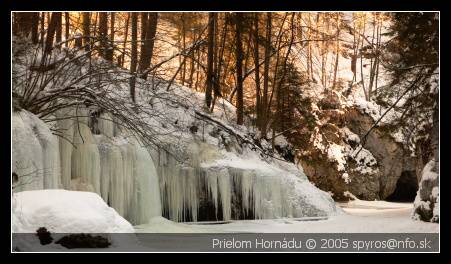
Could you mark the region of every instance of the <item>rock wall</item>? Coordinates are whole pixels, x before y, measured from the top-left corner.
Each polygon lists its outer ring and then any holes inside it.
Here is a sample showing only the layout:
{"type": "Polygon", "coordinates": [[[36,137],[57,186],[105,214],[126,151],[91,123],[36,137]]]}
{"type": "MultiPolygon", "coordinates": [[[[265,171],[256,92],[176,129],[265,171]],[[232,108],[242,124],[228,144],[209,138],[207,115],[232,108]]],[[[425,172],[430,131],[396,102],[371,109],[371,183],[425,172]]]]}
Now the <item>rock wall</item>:
{"type": "MultiPolygon", "coordinates": [[[[385,131],[383,127],[377,127],[368,134],[365,146],[374,156],[377,160],[379,169],[378,182],[379,180],[379,186],[378,199],[384,199],[394,192],[397,182],[403,171],[408,171],[413,170],[413,165],[415,162],[403,148],[402,144],[397,142],[385,131]]],[[[345,115],[346,123],[350,130],[357,134],[362,139],[374,123],[373,119],[367,115],[352,107],[345,115]]]]}
{"type": "MultiPolygon", "coordinates": [[[[401,144],[397,142],[383,127],[376,127],[367,137],[366,142],[363,141],[364,136],[374,123],[373,118],[354,107],[346,107],[338,110],[322,110],[319,115],[321,122],[312,136],[307,148],[298,154],[298,159],[306,174],[313,183],[323,190],[328,191],[334,194],[334,199],[339,200],[347,199],[346,192],[350,192],[358,198],[368,200],[385,199],[395,192],[398,181],[404,172],[416,171],[417,160],[406,152],[401,144]]],[[[416,174],[404,174],[409,176],[416,174]]]]}

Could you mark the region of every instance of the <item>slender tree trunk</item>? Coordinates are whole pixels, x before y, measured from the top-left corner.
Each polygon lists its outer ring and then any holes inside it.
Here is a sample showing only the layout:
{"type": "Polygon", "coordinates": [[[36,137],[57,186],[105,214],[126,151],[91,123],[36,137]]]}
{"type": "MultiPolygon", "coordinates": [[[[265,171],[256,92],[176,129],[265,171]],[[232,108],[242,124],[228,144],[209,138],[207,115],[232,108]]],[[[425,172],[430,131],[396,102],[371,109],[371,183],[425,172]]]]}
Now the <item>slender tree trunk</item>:
{"type": "Polygon", "coordinates": [[[32,32],[31,30],[32,36],[32,40],[33,44],[38,44],[39,42],[39,36],[38,32],[39,24],[39,13],[37,12],[33,12],[32,15],[32,32]]]}
{"type": "Polygon", "coordinates": [[[40,38],[41,46],[44,47],[45,39],[45,12],[41,12],[40,23],[40,38]]]}
{"type": "Polygon", "coordinates": [[[137,41],[138,41],[137,37],[138,33],[137,32],[138,16],[136,12],[133,12],[131,16],[132,16],[132,34],[131,39],[132,37],[131,58],[130,71],[132,75],[131,79],[130,80],[130,92],[132,101],[135,102],[135,93],[136,77],[137,59],[138,61],[137,50],[137,41]]]}
{"type": "Polygon", "coordinates": [[[256,96],[256,124],[260,129],[261,121],[261,105],[260,107],[261,102],[260,95],[261,97],[260,84],[260,77],[259,56],[259,13],[255,13],[254,16],[254,29],[253,33],[254,47],[254,56],[255,74],[256,96]]]}
{"type": "MultiPolygon", "coordinates": [[[[183,13],[181,14],[182,28],[182,47],[184,51],[186,48],[186,37],[185,14],[183,13]]],[[[183,63],[182,68],[181,79],[181,83],[184,87],[185,84],[186,70],[186,64],[187,63],[183,63]]],[[[185,61],[186,62],[186,58],[185,61]]]]}
{"type": "Polygon", "coordinates": [[[262,107],[261,130],[263,138],[266,138],[267,126],[268,118],[266,110],[267,109],[268,99],[269,76],[270,55],[271,51],[271,40],[272,18],[272,14],[269,12],[267,12],[266,25],[265,49],[264,65],[263,82],[263,90],[262,107]]]}
{"type": "MultiPolygon", "coordinates": [[[[363,68],[363,56],[362,51],[364,44],[364,40],[363,36],[361,40],[360,57],[360,61],[361,75],[362,89],[363,89],[366,100],[369,101],[368,93],[367,92],[365,86],[365,82],[363,68]]],[[[365,31],[365,26],[366,20],[364,17],[363,26],[362,34],[364,37],[365,31]]]]}
{"type": "MultiPolygon", "coordinates": [[[[154,12],[153,12],[149,14],[147,20],[146,18],[147,24],[147,28],[145,31],[145,40],[142,42],[144,43],[142,47],[139,68],[139,72],[142,73],[151,65],[151,60],[153,55],[153,51],[156,33],[158,20],[158,13],[154,12]]],[[[145,79],[147,78],[147,74],[140,76],[145,79]]]]}
{"type": "Polygon", "coordinates": [[[130,17],[130,13],[127,13],[127,18],[125,24],[125,32],[123,48],[121,56],[121,67],[123,67],[124,66],[126,50],[128,36],[129,24],[130,17]]]}
{"type": "Polygon", "coordinates": [[[377,91],[378,87],[379,68],[380,60],[380,55],[381,37],[381,31],[382,23],[381,21],[379,22],[378,35],[377,47],[376,56],[376,66],[375,81],[375,85],[374,90],[377,91]]]}
{"type": "MultiPolygon", "coordinates": [[[[294,41],[294,23],[295,13],[292,13],[291,20],[291,35],[289,44],[287,48],[287,52],[283,61],[282,72],[280,79],[277,84],[279,84],[275,88],[276,96],[277,100],[276,109],[276,117],[273,123],[272,136],[272,146],[274,150],[275,144],[275,133],[277,129],[282,130],[283,118],[282,107],[282,103],[283,95],[282,86],[285,80],[285,77],[287,73],[287,64],[289,57],[294,41]]],[[[276,79],[274,79],[274,80],[276,84],[276,79]]]]}
{"type": "Polygon", "coordinates": [[[45,53],[48,54],[49,54],[53,47],[53,44],[56,32],[57,31],[58,21],[61,17],[61,13],[59,12],[53,12],[51,16],[50,22],[47,31],[47,35],[45,45],[45,53]]]}
{"type": "Polygon", "coordinates": [[[110,61],[113,61],[114,49],[115,27],[114,29],[115,23],[115,14],[116,13],[112,12],[110,14],[110,30],[109,39],[107,42],[107,49],[105,53],[106,55],[106,59],[110,61]]]}
{"type": "Polygon", "coordinates": [[[90,49],[90,42],[91,44],[90,35],[90,13],[88,12],[83,12],[82,15],[82,20],[83,38],[83,46],[85,46],[86,51],[89,51],[90,49]]]}
{"type": "MultiPolygon", "coordinates": [[[[189,83],[189,87],[192,88],[193,88],[194,82],[193,75],[194,77],[195,65],[195,60],[193,59],[196,55],[195,51],[192,55],[194,57],[190,59],[190,66],[189,83]]],[[[196,35],[197,34],[193,33],[193,39],[196,39],[196,35]]]]}
{"type": "MultiPolygon", "coordinates": [[[[370,78],[368,86],[368,100],[371,100],[372,92],[372,91],[374,80],[376,65],[376,59],[375,57],[373,62],[373,56],[371,56],[370,61],[370,78]]],[[[371,44],[371,49],[373,53],[374,51],[374,42],[376,30],[376,19],[374,13],[373,15],[373,26],[371,44]]]]}
{"type": "Polygon", "coordinates": [[[102,57],[106,59],[107,58],[108,40],[108,16],[106,12],[100,12],[99,15],[99,26],[98,31],[99,29],[100,47],[100,53],[102,57]]]}
{"type": "MultiPolygon", "coordinates": [[[[199,63],[195,64],[197,65],[196,70],[196,77],[195,90],[198,91],[199,84],[200,70],[200,65],[199,63]]],[[[201,53],[200,49],[198,49],[197,52],[197,59],[198,63],[200,61],[201,53]]]]}
{"type": "Polygon", "coordinates": [[[242,41],[241,37],[242,23],[243,18],[242,17],[242,13],[235,13],[235,22],[236,30],[235,34],[236,56],[236,63],[237,95],[237,125],[243,125],[244,121],[243,88],[243,77],[242,64],[243,58],[242,41]]]}
{"type": "Polygon", "coordinates": [[[332,89],[334,89],[336,88],[337,78],[337,74],[339,61],[340,49],[339,34],[340,36],[340,20],[339,22],[340,16],[339,18],[340,14],[338,12],[337,14],[337,18],[336,22],[337,24],[336,43],[336,53],[334,69],[334,73],[332,89]]]}
{"type": "Polygon", "coordinates": [[[57,22],[56,29],[56,34],[55,39],[56,43],[60,43],[62,40],[62,13],[60,12],[54,12],[60,14],[55,18],[57,19],[56,24],[57,22]]]}
{"type": "MultiPolygon", "coordinates": [[[[215,56],[214,79],[213,85],[214,89],[214,95],[213,102],[211,108],[211,112],[213,112],[215,104],[217,97],[223,96],[222,95],[220,84],[220,82],[223,60],[225,47],[225,43],[227,34],[227,24],[228,26],[227,16],[225,16],[224,19],[224,24],[220,40],[215,40],[215,56]],[[219,50],[218,46],[218,42],[221,42],[221,49],[219,50]]],[[[219,27],[218,26],[218,18],[216,18],[216,25],[215,27],[216,31],[219,27]]],[[[214,35],[219,35],[219,32],[216,34],[214,35]]]]}
{"type": "Polygon", "coordinates": [[[70,17],[69,12],[65,12],[65,38],[66,40],[65,47],[68,47],[68,43],[69,44],[67,40],[69,39],[70,31],[70,17]]]}
{"type": "Polygon", "coordinates": [[[212,12],[210,14],[209,12],[208,27],[208,40],[207,63],[207,69],[205,97],[206,107],[210,108],[212,97],[213,80],[213,76],[214,44],[215,26],[216,14],[212,12]]]}

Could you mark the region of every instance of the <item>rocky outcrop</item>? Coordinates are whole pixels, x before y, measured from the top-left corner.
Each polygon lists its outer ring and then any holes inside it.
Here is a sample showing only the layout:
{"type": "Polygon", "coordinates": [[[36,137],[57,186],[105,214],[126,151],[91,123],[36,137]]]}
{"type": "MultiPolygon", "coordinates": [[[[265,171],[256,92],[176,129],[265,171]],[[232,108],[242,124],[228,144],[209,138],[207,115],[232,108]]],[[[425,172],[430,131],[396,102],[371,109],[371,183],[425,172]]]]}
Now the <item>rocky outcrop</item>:
{"type": "MultiPolygon", "coordinates": [[[[345,107],[341,109],[332,109],[325,107],[325,110],[320,110],[318,114],[320,121],[307,146],[302,152],[298,153],[298,161],[302,166],[305,173],[314,184],[324,190],[333,193],[334,199],[339,200],[347,199],[347,192],[351,193],[360,199],[371,200],[378,199],[386,199],[395,192],[394,199],[403,198],[409,196],[414,197],[417,188],[415,174],[417,161],[405,151],[402,144],[396,141],[385,127],[381,126],[375,128],[367,135],[365,143],[363,139],[374,123],[373,118],[355,107],[345,107]],[[412,187],[408,194],[402,192],[402,185],[407,183],[412,187]]],[[[328,106],[337,108],[334,99],[331,104],[325,103],[331,100],[323,100],[322,106],[328,106]]]]}
{"type": "MultiPolygon", "coordinates": [[[[374,156],[377,160],[379,169],[378,182],[379,180],[379,199],[385,199],[395,191],[397,182],[403,171],[409,171],[414,170],[413,167],[414,162],[405,151],[401,143],[396,142],[383,127],[377,127],[368,134],[364,145],[374,156]]],[[[374,124],[374,120],[370,116],[360,112],[357,108],[350,108],[345,115],[346,123],[347,127],[361,138],[363,138],[374,124]]]]}

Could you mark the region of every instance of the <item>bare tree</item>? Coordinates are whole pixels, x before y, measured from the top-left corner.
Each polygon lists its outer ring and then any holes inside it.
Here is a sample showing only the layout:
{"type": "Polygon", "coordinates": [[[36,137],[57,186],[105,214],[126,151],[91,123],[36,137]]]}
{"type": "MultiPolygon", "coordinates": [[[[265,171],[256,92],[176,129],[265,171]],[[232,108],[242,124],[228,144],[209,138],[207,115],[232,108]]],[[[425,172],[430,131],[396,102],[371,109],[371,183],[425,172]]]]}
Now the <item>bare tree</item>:
{"type": "Polygon", "coordinates": [[[105,12],[100,12],[99,15],[99,27],[98,27],[100,43],[100,53],[102,56],[102,57],[106,58],[106,52],[108,48],[108,14],[105,12]]]}
{"type": "Polygon", "coordinates": [[[130,80],[130,92],[133,102],[135,102],[135,91],[136,79],[137,57],[137,37],[138,33],[137,32],[137,28],[138,20],[137,13],[132,13],[132,34],[131,39],[132,37],[131,58],[131,62],[130,71],[132,75],[131,79],[130,80]]]}
{"type": "Polygon", "coordinates": [[[253,33],[254,51],[254,56],[255,74],[256,96],[256,101],[255,106],[256,104],[257,127],[260,127],[261,119],[261,102],[260,96],[261,98],[260,83],[260,77],[259,56],[259,13],[255,13],[254,16],[254,29],[253,33]]]}
{"type": "Polygon", "coordinates": [[[106,59],[110,61],[113,61],[114,49],[115,29],[115,14],[116,13],[112,12],[110,14],[110,30],[109,39],[106,52],[106,59]]]}
{"type": "Polygon", "coordinates": [[[213,78],[214,78],[213,67],[214,46],[215,46],[214,40],[215,32],[215,27],[216,13],[212,12],[209,13],[208,26],[208,42],[207,61],[206,86],[205,95],[206,105],[209,109],[211,102],[212,98],[213,78]]]}
{"type": "Polygon", "coordinates": [[[236,105],[237,109],[237,125],[243,125],[244,121],[244,117],[243,86],[243,69],[242,71],[243,58],[242,41],[241,34],[243,17],[242,13],[238,12],[235,15],[235,34],[236,56],[236,77],[237,97],[237,101],[236,105]]]}
{"type": "Polygon", "coordinates": [[[142,27],[143,25],[141,37],[145,37],[141,39],[142,43],[141,50],[141,54],[139,64],[139,71],[141,74],[141,78],[146,79],[147,77],[147,73],[145,73],[151,64],[151,60],[153,55],[153,51],[156,33],[158,20],[158,13],[154,12],[150,13],[141,13],[142,21],[142,27]]]}
{"type": "Polygon", "coordinates": [[[61,18],[61,13],[59,12],[53,12],[51,16],[50,22],[49,25],[47,32],[47,35],[45,45],[45,53],[48,54],[52,49],[55,36],[57,30],[58,22],[61,18]]]}
{"type": "Polygon", "coordinates": [[[83,46],[84,46],[86,51],[89,51],[91,47],[90,48],[91,43],[90,34],[90,16],[91,16],[90,12],[83,12],[82,15],[82,21],[83,39],[83,46]]]}
{"type": "Polygon", "coordinates": [[[267,115],[266,110],[268,107],[268,99],[269,77],[269,68],[270,62],[271,44],[272,14],[269,12],[267,12],[266,25],[265,51],[264,63],[263,84],[263,94],[262,111],[261,130],[263,137],[266,137],[267,125],[267,115]]]}
{"type": "MultiPolygon", "coordinates": [[[[66,40],[70,39],[69,38],[70,30],[70,16],[69,12],[65,12],[64,14],[65,18],[65,36],[66,40]]],[[[67,47],[68,47],[69,42],[67,41],[65,43],[66,48],[67,47]]]]}

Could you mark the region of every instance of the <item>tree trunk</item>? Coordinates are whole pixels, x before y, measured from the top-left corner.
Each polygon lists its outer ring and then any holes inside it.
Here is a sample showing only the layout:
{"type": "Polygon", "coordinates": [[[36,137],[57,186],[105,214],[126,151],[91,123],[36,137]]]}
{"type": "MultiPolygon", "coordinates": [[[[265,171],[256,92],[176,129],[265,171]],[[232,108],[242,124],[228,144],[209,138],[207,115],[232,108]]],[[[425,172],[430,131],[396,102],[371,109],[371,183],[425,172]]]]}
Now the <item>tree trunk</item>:
{"type": "Polygon", "coordinates": [[[40,42],[42,43],[40,43],[42,47],[44,47],[45,39],[45,12],[41,12],[40,23],[40,42]]]}
{"type": "MultiPolygon", "coordinates": [[[[192,56],[194,57],[190,59],[190,66],[189,83],[189,87],[192,88],[193,88],[194,81],[193,79],[195,68],[194,69],[195,64],[194,61],[195,63],[194,59],[192,59],[195,57],[195,53],[192,54],[192,56]]],[[[194,32],[193,40],[194,39],[196,39],[196,36],[194,32]]]]}
{"type": "Polygon", "coordinates": [[[267,12],[266,27],[265,47],[264,68],[263,79],[264,77],[263,84],[263,90],[262,109],[261,130],[263,138],[266,138],[267,127],[268,117],[266,112],[268,101],[269,76],[269,72],[271,45],[271,40],[272,18],[272,14],[269,12],[267,12]]]}
{"type": "Polygon", "coordinates": [[[122,68],[124,66],[125,58],[126,49],[128,36],[129,24],[130,17],[130,13],[127,13],[127,18],[125,24],[125,32],[123,48],[121,56],[121,60],[120,64],[122,68]]]}
{"type": "Polygon", "coordinates": [[[213,71],[214,47],[215,23],[216,17],[216,13],[211,12],[209,13],[208,26],[208,40],[207,63],[206,83],[205,98],[205,102],[207,107],[209,108],[211,104],[212,97],[213,79],[213,71]]]}
{"type": "Polygon", "coordinates": [[[336,22],[337,24],[336,43],[336,56],[335,60],[334,71],[333,84],[332,89],[336,89],[337,75],[339,61],[340,45],[339,38],[340,32],[340,28],[339,13],[337,13],[337,18],[336,22]]]}
{"type": "Polygon", "coordinates": [[[90,49],[90,42],[91,44],[90,35],[90,13],[88,12],[83,12],[82,15],[82,20],[83,38],[83,46],[84,46],[86,51],[89,51],[90,49]]]}
{"type": "Polygon", "coordinates": [[[107,41],[106,59],[110,61],[113,61],[114,49],[114,45],[115,31],[114,27],[115,23],[115,14],[116,13],[112,12],[110,14],[110,30],[109,41],[107,41]]]}
{"type": "MultiPolygon", "coordinates": [[[[221,73],[223,61],[225,46],[225,42],[227,34],[227,24],[228,26],[227,16],[224,16],[224,24],[220,40],[215,40],[215,56],[214,79],[213,85],[214,89],[214,96],[212,105],[211,110],[213,113],[215,103],[217,98],[218,97],[222,96],[222,94],[220,84],[221,73]],[[221,49],[219,50],[218,46],[218,42],[221,42],[221,49]]],[[[218,29],[218,19],[216,16],[215,23],[216,21],[215,29],[218,29]]],[[[219,32],[216,34],[214,35],[219,35],[219,32]]]]}
{"type": "Polygon", "coordinates": [[[38,44],[39,40],[38,28],[39,26],[39,13],[37,12],[33,12],[32,15],[32,40],[33,44],[38,44]]]}
{"type": "Polygon", "coordinates": [[[255,74],[256,96],[256,123],[257,127],[260,127],[261,119],[260,98],[261,94],[260,89],[260,77],[259,56],[259,32],[258,34],[259,28],[259,13],[255,13],[254,16],[254,29],[253,33],[254,45],[254,56],[255,74]]]}
{"type": "Polygon", "coordinates": [[[236,102],[237,110],[237,125],[243,125],[244,121],[243,88],[242,64],[243,58],[242,41],[241,36],[242,22],[243,18],[242,17],[242,13],[239,12],[235,14],[235,22],[236,30],[235,34],[236,56],[236,75],[237,99],[237,104],[236,102]]]}
{"type": "Polygon", "coordinates": [[[99,26],[98,31],[99,29],[100,49],[100,53],[103,58],[106,58],[106,52],[108,48],[108,16],[106,12],[100,12],[99,15],[99,26]]]}
{"type": "MultiPolygon", "coordinates": [[[[182,28],[182,47],[184,51],[186,48],[186,36],[185,19],[185,14],[183,13],[181,14],[182,28]]],[[[186,63],[183,63],[182,67],[181,79],[181,83],[184,87],[185,84],[186,70],[186,63]]],[[[186,59],[185,60],[186,62],[186,59]]]]}
{"type": "MultiPolygon", "coordinates": [[[[287,71],[287,64],[291,50],[294,40],[294,21],[295,13],[292,13],[291,22],[291,35],[290,40],[285,57],[283,61],[282,72],[280,79],[277,83],[278,84],[275,88],[277,102],[276,107],[276,115],[275,119],[273,123],[272,136],[272,147],[274,150],[275,144],[275,133],[277,129],[282,130],[283,117],[281,108],[282,104],[282,96],[283,98],[282,86],[284,82],[287,71]]],[[[277,80],[275,75],[274,82],[275,84],[277,80]]]]}
{"type": "MultiPolygon", "coordinates": [[[[147,28],[142,30],[144,30],[145,39],[142,39],[143,43],[141,51],[141,54],[139,66],[139,72],[142,73],[151,65],[151,61],[153,54],[153,50],[155,39],[157,27],[158,19],[158,13],[153,12],[147,15],[149,16],[145,20],[147,24],[147,28]]],[[[147,78],[147,74],[140,76],[145,79],[147,78]]]]}
{"type": "Polygon", "coordinates": [[[55,39],[55,34],[57,29],[58,21],[61,17],[61,13],[59,12],[53,12],[51,16],[50,22],[47,31],[47,35],[45,43],[45,53],[48,54],[49,54],[53,47],[54,37],[55,39]]]}
{"type": "Polygon", "coordinates": [[[70,31],[70,17],[69,12],[65,12],[65,38],[66,40],[65,47],[68,47],[68,43],[69,44],[67,40],[69,39],[70,31]]]}
{"type": "Polygon", "coordinates": [[[132,101],[135,102],[135,90],[136,78],[137,58],[137,37],[138,33],[137,32],[138,16],[136,12],[133,12],[131,16],[132,16],[132,34],[131,39],[132,37],[131,58],[130,71],[132,75],[131,79],[130,80],[130,92],[132,101]]]}
{"type": "Polygon", "coordinates": [[[60,14],[55,18],[57,19],[56,24],[57,22],[56,29],[56,35],[55,37],[56,43],[60,43],[62,40],[62,13],[60,12],[56,12],[60,14]]]}

